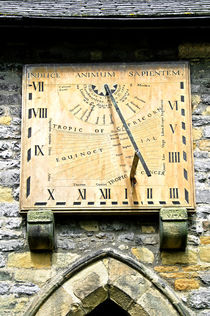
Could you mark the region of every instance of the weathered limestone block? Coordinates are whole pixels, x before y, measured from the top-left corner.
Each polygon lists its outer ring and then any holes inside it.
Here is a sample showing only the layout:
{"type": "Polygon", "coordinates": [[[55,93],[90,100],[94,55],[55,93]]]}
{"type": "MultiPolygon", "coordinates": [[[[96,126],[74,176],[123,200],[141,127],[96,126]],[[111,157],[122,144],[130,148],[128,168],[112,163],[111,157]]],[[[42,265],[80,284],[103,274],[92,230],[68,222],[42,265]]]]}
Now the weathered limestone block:
{"type": "Polygon", "coordinates": [[[198,289],[200,286],[200,284],[198,280],[193,279],[189,279],[183,278],[184,279],[179,279],[175,280],[175,289],[179,291],[185,291],[189,290],[198,289]]]}
{"type": "Polygon", "coordinates": [[[182,267],[183,271],[203,271],[210,270],[210,265],[206,264],[205,265],[203,264],[201,265],[191,265],[182,267]]]}
{"type": "Polygon", "coordinates": [[[198,145],[199,149],[205,151],[210,151],[210,140],[201,140],[198,145]]]}
{"type": "Polygon", "coordinates": [[[175,266],[158,266],[154,267],[154,270],[158,272],[175,272],[179,271],[179,267],[175,266]]]}
{"type": "Polygon", "coordinates": [[[207,246],[201,246],[199,252],[199,256],[201,261],[207,262],[210,263],[210,245],[205,245],[207,246]]]}
{"type": "Polygon", "coordinates": [[[4,312],[7,311],[8,313],[8,315],[12,315],[12,313],[16,307],[17,303],[15,299],[14,295],[0,295],[0,315],[4,315],[4,312]]]}
{"type": "Polygon", "coordinates": [[[20,281],[26,281],[37,284],[41,286],[42,285],[49,280],[54,274],[56,273],[49,269],[48,270],[40,269],[33,269],[35,270],[27,269],[18,269],[14,271],[14,274],[15,280],[20,281]]]}
{"type": "Polygon", "coordinates": [[[210,236],[201,236],[200,239],[201,244],[205,245],[210,244],[210,236]]]}
{"type": "Polygon", "coordinates": [[[97,221],[80,221],[79,223],[80,227],[87,231],[99,231],[99,226],[97,221]]]}
{"type": "Polygon", "coordinates": [[[197,94],[192,94],[191,99],[192,107],[193,105],[193,110],[195,110],[201,102],[202,100],[201,101],[201,96],[197,94]]]}
{"type": "Polygon", "coordinates": [[[196,141],[201,139],[203,132],[202,128],[193,128],[192,131],[193,141],[196,141]]]}
{"type": "Polygon", "coordinates": [[[55,316],[62,316],[66,315],[69,311],[73,302],[71,296],[65,290],[63,287],[60,287],[57,291],[52,294],[51,298],[44,303],[36,314],[36,316],[48,316],[46,315],[55,316]]]}
{"type": "Polygon", "coordinates": [[[140,262],[149,263],[153,263],[154,259],[154,255],[148,248],[142,247],[138,247],[136,248],[132,248],[131,250],[133,254],[140,262]]]}
{"type": "Polygon", "coordinates": [[[12,193],[12,189],[8,187],[0,187],[0,202],[9,202],[9,203],[14,201],[14,199],[12,193]]]}
{"type": "Polygon", "coordinates": [[[24,253],[11,253],[10,255],[9,253],[7,266],[9,267],[22,268],[31,269],[29,268],[39,269],[43,269],[50,268],[51,266],[51,255],[48,253],[36,253],[26,252],[24,253]]]}
{"type": "Polygon", "coordinates": [[[151,225],[146,226],[144,224],[141,228],[141,232],[144,233],[148,234],[155,233],[156,230],[154,226],[149,226],[151,225]]]}
{"type": "Polygon", "coordinates": [[[125,292],[123,292],[118,288],[112,285],[111,284],[109,291],[109,295],[110,299],[125,310],[127,310],[133,301],[131,297],[125,292]]]}
{"type": "Polygon", "coordinates": [[[210,116],[210,106],[206,106],[206,107],[203,113],[202,114],[202,115],[209,116],[210,116]]]}
{"type": "Polygon", "coordinates": [[[52,265],[57,269],[59,269],[67,267],[74,261],[79,257],[79,255],[70,253],[65,253],[59,252],[57,253],[52,253],[52,265]]]}
{"type": "Polygon", "coordinates": [[[3,116],[1,117],[0,118],[0,124],[5,125],[10,125],[12,118],[9,116],[3,116]]]}
{"type": "Polygon", "coordinates": [[[191,279],[195,277],[198,277],[198,273],[196,272],[189,272],[191,273],[183,272],[176,272],[172,273],[168,272],[166,273],[160,273],[160,276],[166,279],[172,278],[174,279],[178,278],[180,279],[184,278],[191,279]]]}
{"type": "Polygon", "coordinates": [[[159,292],[156,290],[152,288],[151,288],[143,294],[137,302],[137,303],[141,305],[147,313],[151,316],[164,316],[168,315],[173,316],[177,316],[179,315],[177,311],[169,304],[168,300],[161,296],[159,292]]]}
{"type": "MultiPolygon", "coordinates": [[[[76,276],[73,277],[63,285],[64,289],[69,293],[73,294],[74,297],[80,302],[81,308],[88,312],[92,310],[98,305],[107,299],[108,297],[107,285],[108,281],[108,272],[103,262],[98,262],[93,264],[83,271],[79,272],[76,276]]],[[[74,312],[71,310],[72,314],[74,312]]]]}
{"type": "Polygon", "coordinates": [[[193,264],[197,263],[197,258],[198,256],[196,251],[190,249],[186,249],[186,251],[175,251],[177,252],[169,251],[164,251],[161,253],[162,263],[163,264],[193,264]]]}
{"type": "Polygon", "coordinates": [[[135,303],[134,303],[132,304],[130,305],[132,306],[129,306],[128,310],[127,310],[130,316],[149,316],[149,314],[145,311],[144,311],[142,307],[135,303]]]}
{"type": "Polygon", "coordinates": [[[112,285],[110,289],[110,298],[114,301],[124,309],[127,310],[131,303],[138,298],[151,286],[151,282],[147,280],[136,271],[128,266],[114,259],[110,259],[109,266],[109,281],[112,285]]]}

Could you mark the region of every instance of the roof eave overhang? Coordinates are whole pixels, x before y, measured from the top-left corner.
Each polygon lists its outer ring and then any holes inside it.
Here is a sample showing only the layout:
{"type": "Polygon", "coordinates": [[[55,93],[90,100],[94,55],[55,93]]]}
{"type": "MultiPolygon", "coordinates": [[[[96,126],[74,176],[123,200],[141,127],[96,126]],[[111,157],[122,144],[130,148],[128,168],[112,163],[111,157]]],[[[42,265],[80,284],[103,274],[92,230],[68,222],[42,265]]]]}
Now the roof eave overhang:
{"type": "Polygon", "coordinates": [[[144,28],[147,29],[158,28],[162,29],[167,28],[183,28],[185,29],[210,28],[210,15],[202,16],[133,16],[83,16],[85,17],[77,16],[63,17],[49,16],[45,17],[31,16],[17,16],[0,15],[0,27],[3,28],[13,27],[28,28],[45,28],[86,29],[98,28],[133,29],[140,29],[144,28]]]}

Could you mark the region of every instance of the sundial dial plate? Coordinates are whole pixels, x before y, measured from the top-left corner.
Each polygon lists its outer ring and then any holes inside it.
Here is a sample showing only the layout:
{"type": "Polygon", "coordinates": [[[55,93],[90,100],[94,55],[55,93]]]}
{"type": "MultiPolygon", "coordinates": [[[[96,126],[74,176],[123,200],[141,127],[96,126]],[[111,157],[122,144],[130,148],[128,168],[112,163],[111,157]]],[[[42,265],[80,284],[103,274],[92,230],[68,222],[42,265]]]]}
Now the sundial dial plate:
{"type": "Polygon", "coordinates": [[[23,82],[22,158],[20,206],[22,212],[32,209],[50,209],[56,212],[91,212],[95,213],[106,212],[120,212],[133,213],[145,211],[158,211],[161,207],[182,206],[190,209],[194,209],[194,196],[190,96],[189,68],[188,63],[174,63],[112,64],[37,65],[28,65],[24,67],[23,82]],[[135,150],[122,122],[104,85],[108,86],[115,102],[119,108],[123,117],[151,175],[149,177],[140,161],[135,170],[135,184],[131,183],[130,176],[135,150]]]}

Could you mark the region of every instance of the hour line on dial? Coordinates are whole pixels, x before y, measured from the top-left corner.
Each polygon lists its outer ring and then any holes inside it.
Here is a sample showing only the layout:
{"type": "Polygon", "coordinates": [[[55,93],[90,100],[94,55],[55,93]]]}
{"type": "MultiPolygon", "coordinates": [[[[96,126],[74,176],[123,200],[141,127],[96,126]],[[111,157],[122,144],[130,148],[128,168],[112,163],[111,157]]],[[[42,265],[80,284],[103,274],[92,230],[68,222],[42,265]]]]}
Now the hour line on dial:
{"type": "Polygon", "coordinates": [[[104,87],[106,91],[110,97],[115,108],[120,118],[127,133],[134,148],[135,152],[135,153],[131,169],[130,177],[132,185],[133,185],[137,182],[136,181],[134,177],[138,163],[138,161],[139,159],[148,177],[152,176],[145,161],[137,145],[129,128],[118,106],[108,85],[106,84],[105,83],[104,87]]]}

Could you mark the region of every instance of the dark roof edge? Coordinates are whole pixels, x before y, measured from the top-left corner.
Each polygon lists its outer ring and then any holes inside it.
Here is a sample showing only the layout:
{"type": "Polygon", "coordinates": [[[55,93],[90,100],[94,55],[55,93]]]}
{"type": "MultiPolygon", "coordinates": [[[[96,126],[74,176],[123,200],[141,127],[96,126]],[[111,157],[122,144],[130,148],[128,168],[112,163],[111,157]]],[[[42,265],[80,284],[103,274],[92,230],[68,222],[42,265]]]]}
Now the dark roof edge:
{"type": "Polygon", "coordinates": [[[194,28],[202,27],[206,28],[210,28],[210,15],[196,16],[173,16],[132,16],[90,16],[80,17],[76,16],[66,17],[60,17],[52,16],[48,17],[32,16],[10,16],[0,15],[0,27],[17,27],[40,28],[78,28],[97,27],[132,28],[143,28],[141,27],[149,28],[158,27],[163,28],[167,27],[194,28]]]}

